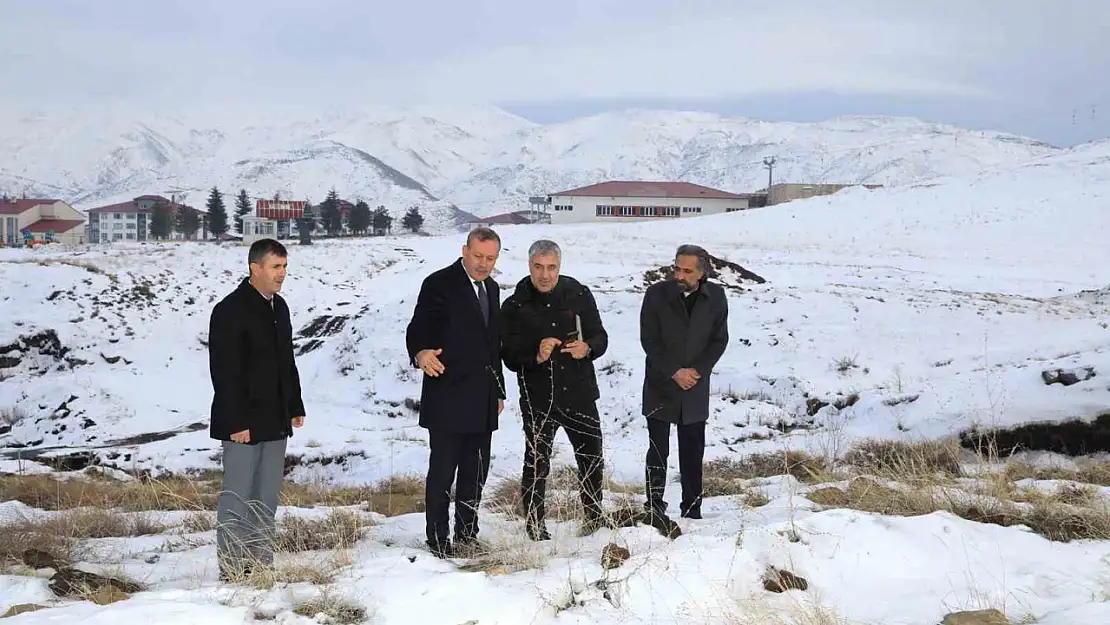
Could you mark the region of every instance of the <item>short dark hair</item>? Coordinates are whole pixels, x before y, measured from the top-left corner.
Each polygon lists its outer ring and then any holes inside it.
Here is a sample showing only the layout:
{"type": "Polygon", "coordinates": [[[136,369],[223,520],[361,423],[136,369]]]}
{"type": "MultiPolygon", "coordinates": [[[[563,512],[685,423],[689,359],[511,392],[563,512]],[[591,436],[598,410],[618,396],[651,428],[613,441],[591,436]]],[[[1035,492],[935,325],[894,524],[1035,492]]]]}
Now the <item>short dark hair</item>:
{"type": "Polygon", "coordinates": [[[501,246],[501,240],[498,234],[491,228],[482,226],[483,227],[478,227],[469,232],[465,245],[469,246],[473,240],[484,241],[495,240],[498,244],[499,250],[501,246]]]}
{"type": "Polygon", "coordinates": [[[708,252],[702,247],[692,244],[683,244],[678,247],[675,254],[676,258],[680,256],[694,256],[697,260],[697,269],[708,276],[711,270],[710,265],[708,252]]]}
{"type": "Polygon", "coordinates": [[[260,264],[267,254],[272,254],[280,258],[286,258],[288,253],[284,245],[272,238],[264,238],[256,241],[250,246],[248,253],[248,263],[255,264],[260,264]]]}

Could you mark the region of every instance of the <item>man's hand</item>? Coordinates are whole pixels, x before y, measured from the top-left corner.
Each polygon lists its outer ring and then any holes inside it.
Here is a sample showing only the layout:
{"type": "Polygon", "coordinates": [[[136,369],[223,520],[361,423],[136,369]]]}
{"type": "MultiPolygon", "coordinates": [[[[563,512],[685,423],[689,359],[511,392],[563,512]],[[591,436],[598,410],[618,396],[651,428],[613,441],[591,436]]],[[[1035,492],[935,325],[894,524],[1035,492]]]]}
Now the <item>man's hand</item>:
{"type": "Polygon", "coordinates": [[[291,423],[294,428],[299,428],[303,426],[304,422],[304,416],[298,416],[292,418],[291,423]]]}
{"type": "Polygon", "coordinates": [[[584,341],[576,340],[565,344],[561,351],[564,353],[569,353],[574,359],[581,359],[586,357],[590,350],[589,344],[584,341]]]}
{"type": "Polygon", "coordinates": [[[442,349],[425,349],[417,353],[416,360],[418,366],[427,376],[436,377],[444,372],[445,368],[438,358],[438,355],[442,353],[442,349]]]}
{"type": "Polygon", "coordinates": [[[536,359],[538,364],[541,364],[547,361],[550,357],[552,352],[556,346],[560,345],[562,341],[557,338],[550,337],[542,340],[540,343],[536,359]]]}
{"type": "Polygon", "coordinates": [[[498,415],[500,415],[504,408],[504,400],[500,399],[498,401],[498,415]]]}
{"type": "Polygon", "coordinates": [[[239,443],[250,443],[250,433],[249,429],[238,432],[231,434],[231,441],[239,443]]]}
{"type": "Polygon", "coordinates": [[[671,378],[684,390],[688,390],[697,384],[700,379],[700,375],[694,368],[684,368],[678,370],[671,378]]]}

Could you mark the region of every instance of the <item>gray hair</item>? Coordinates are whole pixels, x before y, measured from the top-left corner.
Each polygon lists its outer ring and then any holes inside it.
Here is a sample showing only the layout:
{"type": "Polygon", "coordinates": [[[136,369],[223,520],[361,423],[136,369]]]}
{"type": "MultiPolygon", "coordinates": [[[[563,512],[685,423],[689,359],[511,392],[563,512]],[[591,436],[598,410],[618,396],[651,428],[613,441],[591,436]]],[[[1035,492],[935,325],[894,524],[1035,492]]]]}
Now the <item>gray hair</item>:
{"type": "Polygon", "coordinates": [[[678,247],[676,251],[676,263],[679,256],[693,256],[697,258],[697,269],[708,276],[711,271],[708,252],[703,248],[699,246],[691,244],[683,244],[678,247]]]}
{"type": "Polygon", "coordinates": [[[528,253],[529,261],[537,255],[548,255],[553,254],[561,261],[561,250],[558,244],[553,241],[545,239],[541,239],[534,242],[530,247],[528,253]]]}

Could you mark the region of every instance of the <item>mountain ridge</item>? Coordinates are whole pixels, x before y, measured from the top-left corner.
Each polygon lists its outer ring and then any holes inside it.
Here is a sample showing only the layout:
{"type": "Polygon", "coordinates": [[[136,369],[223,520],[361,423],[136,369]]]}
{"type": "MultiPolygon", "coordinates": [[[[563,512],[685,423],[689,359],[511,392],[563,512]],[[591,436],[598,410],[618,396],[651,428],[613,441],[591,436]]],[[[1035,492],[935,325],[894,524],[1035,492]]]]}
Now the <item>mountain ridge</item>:
{"type": "Polygon", "coordinates": [[[456,229],[472,218],[527,207],[527,198],[612,179],[683,180],[738,193],[765,189],[768,173],[763,159],[774,157],[774,182],[910,184],[1020,163],[1066,150],[1011,133],[973,130],[901,116],[838,116],[819,122],[772,122],[705,112],[634,109],[606,112],[550,124],[538,124],[494,107],[370,107],[351,111],[256,112],[250,118],[231,112],[220,118],[199,113],[127,115],[46,113],[6,117],[0,137],[11,149],[0,155],[0,193],[60,195],[81,209],[149,193],[178,190],[183,201],[199,205],[212,185],[233,193],[244,187],[252,197],[280,196],[318,201],[333,187],[344,197],[387,207],[397,220],[412,205],[420,207],[431,231],[456,229]]]}

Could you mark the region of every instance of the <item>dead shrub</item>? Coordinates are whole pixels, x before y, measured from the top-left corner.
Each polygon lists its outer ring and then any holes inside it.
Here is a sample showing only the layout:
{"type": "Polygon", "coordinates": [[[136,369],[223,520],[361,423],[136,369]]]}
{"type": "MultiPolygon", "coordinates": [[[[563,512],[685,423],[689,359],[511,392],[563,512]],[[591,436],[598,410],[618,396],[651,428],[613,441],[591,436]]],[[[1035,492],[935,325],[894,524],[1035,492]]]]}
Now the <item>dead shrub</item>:
{"type": "Polygon", "coordinates": [[[866,440],[859,443],[845,455],[844,461],[858,470],[891,479],[915,481],[940,475],[958,477],[963,474],[960,461],[960,448],[955,441],[925,441],[912,443],[892,440],[866,440]]]}
{"type": "Polygon", "coordinates": [[[286,516],[278,524],[275,540],[275,550],[285,552],[319,551],[352,548],[362,537],[369,522],[355,513],[344,510],[333,510],[326,517],[315,519],[298,516],[286,516]]]}

